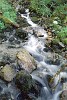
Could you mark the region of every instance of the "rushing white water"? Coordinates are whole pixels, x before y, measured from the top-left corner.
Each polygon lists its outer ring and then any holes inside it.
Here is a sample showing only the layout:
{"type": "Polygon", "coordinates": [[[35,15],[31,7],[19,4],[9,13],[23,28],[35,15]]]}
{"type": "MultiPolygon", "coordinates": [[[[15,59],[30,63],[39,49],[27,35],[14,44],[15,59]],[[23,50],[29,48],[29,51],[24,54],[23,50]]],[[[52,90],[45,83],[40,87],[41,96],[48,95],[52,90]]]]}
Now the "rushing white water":
{"type": "Polygon", "coordinates": [[[30,12],[29,14],[29,9],[26,9],[26,13],[28,14],[21,14],[21,17],[25,18],[29,24],[33,27],[38,27],[36,26],[38,25],[33,22],[32,21],[29,16],[30,12]]]}
{"type": "MultiPolygon", "coordinates": [[[[31,54],[32,54],[33,58],[34,56],[38,64],[37,69],[36,71],[35,71],[31,74],[32,78],[36,80],[40,83],[41,83],[42,87],[43,86],[40,97],[36,100],[59,100],[59,96],[62,91],[61,90],[61,86],[59,81],[59,84],[58,81],[60,77],[60,80],[63,76],[65,78],[67,75],[67,73],[63,72],[62,72],[56,77],[54,81],[54,85],[58,84],[55,89],[56,90],[52,93],[50,89],[49,84],[46,78],[44,78],[48,75],[52,76],[53,75],[57,72],[60,67],[60,64],[59,66],[55,65],[50,65],[45,62],[46,59],[46,53],[43,52],[44,47],[45,48],[44,44],[45,46],[45,40],[47,37],[47,33],[44,31],[45,30],[33,22],[32,21],[30,18],[29,13],[30,15],[29,10],[26,10],[27,15],[26,13],[26,15],[22,14],[21,13],[21,17],[24,17],[31,26],[31,27],[36,29],[36,28],[40,30],[37,30],[43,33],[43,39],[42,37],[40,38],[35,37],[34,35],[30,35],[30,36],[27,43],[26,44],[25,46],[24,44],[24,48],[28,50],[31,54]],[[38,76],[41,75],[41,77],[38,76]]],[[[48,56],[49,54],[50,53],[47,54],[48,56]]]]}
{"type": "Polygon", "coordinates": [[[38,36],[44,36],[44,38],[48,38],[46,37],[48,36],[45,30],[41,27],[33,22],[32,21],[29,15],[30,14],[29,9],[26,9],[26,13],[28,14],[21,14],[21,17],[25,18],[27,21],[30,26],[31,24],[31,26],[37,35],[38,36]]]}

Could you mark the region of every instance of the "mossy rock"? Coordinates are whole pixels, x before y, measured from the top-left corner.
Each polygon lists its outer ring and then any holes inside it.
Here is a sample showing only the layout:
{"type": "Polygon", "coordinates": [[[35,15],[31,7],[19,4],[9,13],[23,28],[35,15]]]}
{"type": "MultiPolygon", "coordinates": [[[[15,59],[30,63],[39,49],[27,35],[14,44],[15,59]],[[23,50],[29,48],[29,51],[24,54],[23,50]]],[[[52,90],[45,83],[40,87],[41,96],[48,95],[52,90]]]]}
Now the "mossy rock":
{"type": "MultiPolygon", "coordinates": [[[[0,0],[0,29],[2,29],[6,28],[6,24],[9,24],[10,22],[11,20],[11,23],[16,23],[16,17],[17,19],[16,11],[15,10],[9,2],[8,0],[0,0]]],[[[11,25],[9,25],[9,26],[10,26],[11,25]]]]}
{"type": "Polygon", "coordinates": [[[19,72],[18,72],[15,79],[15,83],[19,89],[25,93],[29,92],[30,88],[31,90],[32,84],[32,78],[30,74],[24,70],[23,70],[19,72]]]}

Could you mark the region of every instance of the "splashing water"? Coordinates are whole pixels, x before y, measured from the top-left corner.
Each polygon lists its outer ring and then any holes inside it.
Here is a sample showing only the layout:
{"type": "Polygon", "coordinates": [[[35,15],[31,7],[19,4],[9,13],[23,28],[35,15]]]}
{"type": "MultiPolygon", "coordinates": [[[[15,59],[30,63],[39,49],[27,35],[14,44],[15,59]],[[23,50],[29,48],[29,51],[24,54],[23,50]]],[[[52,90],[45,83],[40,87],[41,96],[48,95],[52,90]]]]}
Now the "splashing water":
{"type": "MultiPolygon", "coordinates": [[[[32,21],[30,18],[29,13],[30,15],[28,8],[26,11],[27,14],[26,15],[22,14],[21,13],[21,17],[23,17],[27,20],[28,24],[30,24],[33,29],[37,29],[40,33],[41,31],[44,37],[42,38],[36,38],[35,36],[31,35],[30,36],[26,45],[24,45],[24,48],[28,50],[33,56],[34,58],[35,56],[37,63],[38,61],[38,69],[31,74],[32,78],[36,80],[40,83],[41,83],[41,84],[43,87],[41,91],[41,93],[40,98],[39,96],[37,100],[59,100],[59,95],[61,94],[62,90],[61,89],[61,85],[59,81],[59,83],[56,87],[54,92],[52,93],[48,84],[49,84],[45,77],[48,75],[52,76],[53,75],[57,72],[60,67],[60,64],[59,66],[55,65],[50,65],[45,62],[46,56],[46,52],[44,56],[43,49],[45,48],[44,44],[45,46],[45,40],[47,37],[47,33],[44,31],[45,30],[33,22],[32,21]],[[41,79],[38,75],[38,73],[40,73],[42,77],[41,79]]],[[[65,78],[67,75],[67,73],[63,72],[61,72],[55,79],[54,84],[56,85],[58,83],[59,77],[60,75],[60,80],[63,76],[65,78]]]]}
{"type": "MultiPolygon", "coordinates": [[[[20,41],[20,42],[22,46],[23,47],[28,50],[31,55],[32,53],[32,55],[35,59],[37,63],[37,69],[34,71],[33,71],[31,75],[34,80],[35,80],[42,85],[42,87],[39,97],[35,100],[59,100],[59,96],[62,92],[62,84],[59,82],[58,84],[59,78],[60,79],[63,78],[67,78],[67,73],[65,72],[60,72],[60,74],[56,76],[54,80],[54,84],[56,87],[55,89],[53,92],[49,85],[49,80],[48,82],[47,77],[50,76],[50,77],[54,75],[55,75],[55,74],[61,66],[62,64],[62,63],[59,65],[58,66],[56,65],[51,64],[51,65],[47,63],[46,62],[47,59],[48,61],[47,56],[48,55],[50,54],[43,51],[45,47],[45,41],[48,36],[45,30],[41,27],[33,22],[32,21],[29,15],[30,15],[30,13],[28,9],[26,11],[27,14],[21,14],[21,17],[25,18],[29,25],[31,25],[32,29],[35,30],[36,33],[42,33],[40,34],[44,36],[42,37],[35,37],[34,35],[30,34],[28,38],[28,41],[23,45],[22,41],[20,41]],[[56,85],[58,83],[57,87],[56,85]]],[[[7,87],[5,89],[5,86],[1,86],[3,87],[4,87],[3,93],[4,91],[8,90],[12,93],[15,98],[17,98],[16,95],[18,95],[19,91],[15,88],[9,85],[7,90],[7,87]]],[[[7,34],[7,39],[8,39],[5,44],[6,44],[5,46],[5,48],[7,44],[8,45],[10,40],[14,38],[14,42],[18,40],[15,38],[15,34],[14,30],[11,34],[7,34]]],[[[13,40],[12,41],[13,43],[13,40]]]]}
{"type": "Polygon", "coordinates": [[[47,38],[48,36],[45,30],[44,29],[33,22],[32,21],[29,15],[30,14],[29,9],[26,9],[26,13],[28,14],[21,14],[21,17],[25,18],[27,20],[28,24],[30,24],[32,28],[37,34],[37,36],[44,36],[44,38],[47,38]]]}

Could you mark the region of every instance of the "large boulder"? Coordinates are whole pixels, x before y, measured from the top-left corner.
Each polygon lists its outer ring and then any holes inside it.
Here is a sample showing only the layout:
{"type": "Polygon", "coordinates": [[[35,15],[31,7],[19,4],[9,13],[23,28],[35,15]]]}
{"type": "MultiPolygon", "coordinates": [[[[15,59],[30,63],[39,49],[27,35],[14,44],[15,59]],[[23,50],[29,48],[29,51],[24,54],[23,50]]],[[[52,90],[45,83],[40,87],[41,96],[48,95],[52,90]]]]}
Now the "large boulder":
{"type": "Polygon", "coordinates": [[[35,60],[29,53],[26,49],[22,49],[22,51],[18,52],[17,57],[19,62],[21,62],[22,68],[29,72],[30,73],[34,70],[36,69],[37,65],[35,60]]]}

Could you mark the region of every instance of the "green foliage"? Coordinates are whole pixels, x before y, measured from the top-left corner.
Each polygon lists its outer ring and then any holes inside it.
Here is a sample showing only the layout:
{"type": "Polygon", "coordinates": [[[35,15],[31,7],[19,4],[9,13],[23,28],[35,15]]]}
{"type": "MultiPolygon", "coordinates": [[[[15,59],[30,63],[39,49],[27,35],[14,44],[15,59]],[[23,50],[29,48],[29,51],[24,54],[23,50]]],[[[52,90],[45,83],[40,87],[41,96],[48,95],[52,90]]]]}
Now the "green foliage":
{"type": "Polygon", "coordinates": [[[57,37],[53,39],[53,43],[55,44],[59,42],[57,41],[60,41],[67,45],[67,27],[60,27],[62,28],[56,31],[56,35],[57,37]]]}
{"type": "Polygon", "coordinates": [[[60,19],[64,19],[65,17],[66,15],[67,17],[67,4],[62,5],[62,4],[58,6],[57,6],[53,13],[53,15],[59,17],[60,19]]]}
{"type": "Polygon", "coordinates": [[[63,41],[62,42],[67,45],[67,38],[65,38],[61,40],[63,41]]]}
{"type": "Polygon", "coordinates": [[[66,38],[67,36],[67,27],[63,27],[60,32],[57,33],[57,36],[61,39],[66,38]]]}
{"type": "Polygon", "coordinates": [[[66,28],[67,20],[67,3],[66,2],[67,0],[31,0],[30,6],[34,12],[35,11],[37,12],[35,13],[42,15],[40,16],[44,15],[46,17],[47,15],[50,20],[49,21],[51,22],[48,22],[48,18],[47,20],[48,24],[52,29],[52,31],[53,29],[57,37],[52,41],[55,43],[59,42],[57,41],[61,41],[66,44],[67,44],[67,26],[66,28]],[[57,22],[58,23],[53,23],[53,22],[57,22]]]}
{"type": "Polygon", "coordinates": [[[65,4],[66,2],[66,0],[31,0],[31,2],[30,7],[38,13],[42,15],[46,15],[44,16],[50,15],[54,15],[60,17],[60,18],[65,16],[66,14],[67,16],[67,4],[65,4]]]}
{"type": "Polygon", "coordinates": [[[5,27],[5,26],[3,22],[1,20],[0,23],[0,29],[6,28],[5,27]]]}
{"type": "Polygon", "coordinates": [[[50,10],[47,6],[48,2],[49,4],[51,0],[31,0],[31,4],[30,7],[38,13],[42,15],[46,15],[44,16],[50,15],[51,11],[50,10]]]}
{"type": "MultiPolygon", "coordinates": [[[[15,10],[14,9],[8,1],[9,0],[0,0],[0,11],[2,12],[3,16],[14,22],[15,22],[17,17],[16,14],[15,10]]],[[[0,20],[0,29],[1,29],[5,28],[5,24],[1,18],[0,20]]]]}

